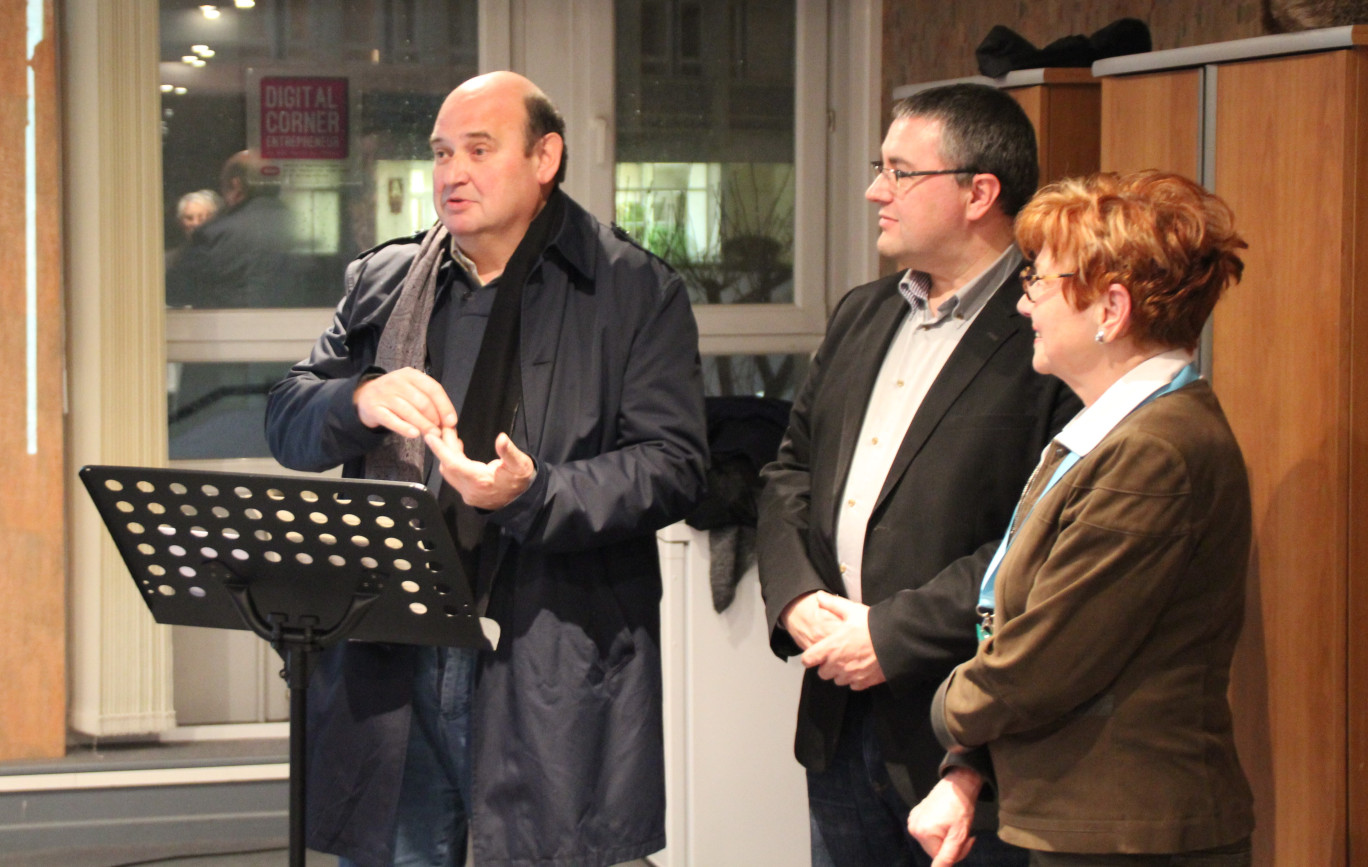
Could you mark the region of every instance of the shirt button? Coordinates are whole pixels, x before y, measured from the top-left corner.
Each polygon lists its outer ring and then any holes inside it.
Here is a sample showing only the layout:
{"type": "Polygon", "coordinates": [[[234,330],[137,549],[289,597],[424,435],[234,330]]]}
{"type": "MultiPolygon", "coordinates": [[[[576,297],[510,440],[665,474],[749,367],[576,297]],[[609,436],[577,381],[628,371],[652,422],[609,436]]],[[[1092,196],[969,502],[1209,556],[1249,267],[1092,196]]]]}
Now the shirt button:
{"type": "Polygon", "coordinates": [[[848,502],[848,507],[854,507],[856,503],[855,499],[849,499],[848,502]]]}
{"type": "Polygon", "coordinates": [[[900,379],[896,381],[896,387],[900,388],[905,386],[904,385],[904,380],[900,379]]]}
{"type": "Polygon", "coordinates": [[[880,439],[876,436],[871,438],[871,444],[873,445],[877,445],[880,439]]]}
{"type": "Polygon", "coordinates": [[[848,568],[846,564],[840,564],[839,568],[840,574],[845,574],[848,568]]]}

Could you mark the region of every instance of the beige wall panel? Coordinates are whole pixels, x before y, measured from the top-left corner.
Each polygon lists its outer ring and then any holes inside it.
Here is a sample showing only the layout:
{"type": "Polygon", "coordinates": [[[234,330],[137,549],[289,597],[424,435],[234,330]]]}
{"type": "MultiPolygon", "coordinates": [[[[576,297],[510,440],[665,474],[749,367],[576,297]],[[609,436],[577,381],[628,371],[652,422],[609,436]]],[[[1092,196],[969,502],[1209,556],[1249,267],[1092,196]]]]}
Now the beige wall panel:
{"type": "Polygon", "coordinates": [[[158,5],[140,0],[62,0],[71,26],[64,28],[65,111],[81,126],[80,150],[66,162],[68,214],[66,229],[69,316],[68,385],[72,409],[67,428],[70,491],[68,512],[69,630],[69,726],[76,731],[98,737],[148,734],[173,727],[170,628],[156,625],[74,470],[85,464],[164,467],[167,449],[161,179],[161,143],[157,27],[158,5]]]}
{"type": "Polygon", "coordinates": [[[54,7],[51,0],[43,5],[45,38],[29,51],[26,3],[0,3],[0,201],[7,203],[0,213],[0,289],[0,360],[0,406],[4,407],[0,436],[0,462],[6,470],[0,489],[0,628],[0,760],[60,756],[65,750],[66,659],[63,542],[63,482],[62,356],[60,139],[58,127],[54,7]],[[27,180],[31,172],[34,183],[35,279],[33,305],[29,306],[27,180]],[[33,72],[34,166],[28,166],[29,68],[33,72]]]}
{"type": "Polygon", "coordinates": [[[1196,179],[1199,169],[1201,75],[1197,69],[1123,77],[1111,77],[1102,79],[1100,118],[1100,167],[1105,171],[1130,171],[1151,168],[1175,172],[1196,179]]]}
{"type": "Polygon", "coordinates": [[[1218,77],[1216,191],[1231,204],[1247,243],[1246,278],[1215,311],[1212,380],[1243,449],[1250,471],[1256,541],[1244,632],[1232,684],[1238,742],[1257,797],[1256,865],[1342,865],[1347,856],[1345,776],[1346,733],[1347,555],[1349,335],[1346,203],[1350,200],[1348,147],[1353,141],[1347,116],[1350,51],[1222,65],[1218,77]]]}

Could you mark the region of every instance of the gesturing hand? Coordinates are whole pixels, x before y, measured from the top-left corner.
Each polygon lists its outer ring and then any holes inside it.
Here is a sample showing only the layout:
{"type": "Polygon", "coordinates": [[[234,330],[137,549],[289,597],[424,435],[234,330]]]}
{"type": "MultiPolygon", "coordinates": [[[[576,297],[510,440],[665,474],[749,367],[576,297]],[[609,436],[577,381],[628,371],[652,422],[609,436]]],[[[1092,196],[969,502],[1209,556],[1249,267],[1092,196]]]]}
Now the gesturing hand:
{"type": "Polygon", "coordinates": [[[457,414],[445,390],[437,380],[414,368],[407,367],[366,381],[354,391],[353,400],[362,423],[371,428],[383,427],[409,439],[442,428],[454,428],[457,422],[457,414]]]}
{"type": "Polygon", "coordinates": [[[442,478],[456,490],[467,505],[486,510],[496,510],[505,506],[527,489],[535,475],[535,465],[531,458],[520,450],[505,433],[499,434],[495,442],[496,459],[485,464],[466,457],[463,444],[452,427],[442,427],[439,431],[431,431],[425,434],[425,441],[439,461],[442,478]]]}

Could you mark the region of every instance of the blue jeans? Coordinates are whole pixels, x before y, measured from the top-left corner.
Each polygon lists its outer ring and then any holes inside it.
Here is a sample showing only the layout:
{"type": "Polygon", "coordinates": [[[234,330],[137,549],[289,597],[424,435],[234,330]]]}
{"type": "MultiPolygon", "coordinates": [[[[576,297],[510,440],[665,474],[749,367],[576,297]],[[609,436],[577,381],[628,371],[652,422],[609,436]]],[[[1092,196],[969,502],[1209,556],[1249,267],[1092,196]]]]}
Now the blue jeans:
{"type": "MultiPolygon", "coordinates": [[[[470,723],[477,651],[452,648],[424,648],[420,653],[415,678],[411,725],[396,819],[393,867],[461,867],[465,864],[468,824],[467,806],[471,798],[470,723]]],[[[340,867],[356,867],[347,859],[340,859],[340,867]]]]}
{"type": "MultiPolygon", "coordinates": [[[[931,860],[906,830],[909,808],[893,786],[877,741],[867,695],[852,695],[835,755],[825,772],[807,771],[811,836],[812,867],[929,867],[931,860]]],[[[969,867],[1027,867],[1029,852],[1003,843],[995,834],[979,833],[970,854],[959,864],[969,867]]]]}

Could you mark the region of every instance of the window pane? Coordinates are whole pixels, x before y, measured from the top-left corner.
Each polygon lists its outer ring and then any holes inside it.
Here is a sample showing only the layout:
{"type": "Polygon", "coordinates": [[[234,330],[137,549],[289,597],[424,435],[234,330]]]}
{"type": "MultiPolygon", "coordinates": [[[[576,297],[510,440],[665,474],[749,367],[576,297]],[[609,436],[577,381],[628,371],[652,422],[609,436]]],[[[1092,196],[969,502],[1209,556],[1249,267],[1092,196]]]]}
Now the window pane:
{"type": "Polygon", "coordinates": [[[694,303],[793,303],[795,7],[790,0],[616,0],[617,178],[616,221],[645,245],[681,270],[694,303]]]}
{"type": "Polygon", "coordinates": [[[371,0],[258,0],[250,9],[219,3],[217,18],[207,18],[197,1],[163,0],[160,5],[164,196],[167,248],[167,299],[169,306],[207,308],[333,306],[341,293],[344,263],[379,241],[424,229],[434,221],[428,176],[428,136],[440,102],[453,87],[477,72],[477,0],[414,0],[402,4],[371,0]],[[181,206],[183,195],[203,190],[181,206]]]}
{"type": "Polygon", "coordinates": [[[168,365],[169,458],[173,460],[190,459],[271,457],[263,429],[268,390],[287,373],[293,362],[252,362],[248,363],[173,363],[168,365]]]}
{"type": "Polygon", "coordinates": [[[806,377],[810,361],[808,354],[782,354],[778,355],[704,355],[702,359],[705,393],[709,396],[758,396],[792,401],[806,377]]]}

